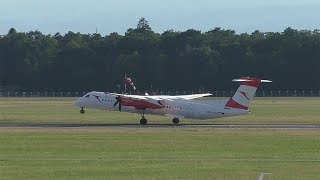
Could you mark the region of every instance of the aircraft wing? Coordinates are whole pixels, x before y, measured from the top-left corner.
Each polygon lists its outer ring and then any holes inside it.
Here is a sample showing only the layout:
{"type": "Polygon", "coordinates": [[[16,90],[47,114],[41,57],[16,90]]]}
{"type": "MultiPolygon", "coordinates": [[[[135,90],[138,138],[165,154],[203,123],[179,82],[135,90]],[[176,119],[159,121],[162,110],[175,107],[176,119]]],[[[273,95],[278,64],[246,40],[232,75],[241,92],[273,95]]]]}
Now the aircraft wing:
{"type": "Polygon", "coordinates": [[[148,108],[151,109],[159,109],[164,107],[163,102],[163,100],[171,101],[178,100],[189,100],[208,96],[213,95],[208,93],[204,94],[181,95],[177,96],[151,96],[131,95],[123,94],[109,93],[112,95],[116,96],[117,102],[120,102],[120,105],[126,106],[130,106],[140,110],[144,110],[148,108]]]}
{"type": "Polygon", "coordinates": [[[135,108],[136,109],[140,110],[144,110],[148,108],[151,109],[159,109],[164,107],[163,103],[162,105],[159,99],[149,98],[149,96],[131,95],[121,94],[111,93],[109,94],[117,96],[117,100],[120,104],[122,106],[130,106],[135,108]]]}
{"type": "Polygon", "coordinates": [[[203,94],[198,94],[186,95],[172,96],[178,98],[179,99],[183,99],[188,100],[200,98],[210,96],[213,94],[207,93],[203,94]]]}
{"type": "Polygon", "coordinates": [[[213,95],[209,93],[201,94],[195,94],[187,95],[169,96],[150,96],[132,95],[121,94],[111,93],[110,94],[122,97],[134,99],[141,100],[158,100],[156,101],[163,100],[174,100],[179,99],[188,100],[200,98],[209,96],[213,95]]]}
{"type": "Polygon", "coordinates": [[[204,94],[198,94],[186,95],[170,96],[145,96],[145,98],[150,99],[159,100],[157,101],[162,100],[167,100],[171,101],[176,100],[188,100],[195,99],[208,96],[213,95],[211,94],[208,93],[204,94]]]}
{"type": "Polygon", "coordinates": [[[140,100],[146,100],[148,99],[144,97],[146,96],[136,95],[131,95],[123,94],[111,93],[109,94],[121,97],[133,99],[140,100]]]}

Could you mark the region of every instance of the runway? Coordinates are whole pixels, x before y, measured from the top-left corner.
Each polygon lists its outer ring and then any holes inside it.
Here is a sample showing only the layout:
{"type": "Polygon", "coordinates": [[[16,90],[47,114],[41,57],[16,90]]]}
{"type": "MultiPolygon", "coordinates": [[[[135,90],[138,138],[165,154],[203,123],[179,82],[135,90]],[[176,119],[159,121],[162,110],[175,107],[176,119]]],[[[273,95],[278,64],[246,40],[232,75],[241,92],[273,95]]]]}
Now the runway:
{"type": "Polygon", "coordinates": [[[53,124],[27,123],[0,123],[0,128],[99,128],[155,128],[201,128],[224,129],[279,129],[311,129],[320,130],[320,124],[181,124],[177,125],[169,124],[149,124],[145,125],[135,124],[83,124],[79,123],[69,124],[60,123],[62,124],[51,123],[53,124]]]}

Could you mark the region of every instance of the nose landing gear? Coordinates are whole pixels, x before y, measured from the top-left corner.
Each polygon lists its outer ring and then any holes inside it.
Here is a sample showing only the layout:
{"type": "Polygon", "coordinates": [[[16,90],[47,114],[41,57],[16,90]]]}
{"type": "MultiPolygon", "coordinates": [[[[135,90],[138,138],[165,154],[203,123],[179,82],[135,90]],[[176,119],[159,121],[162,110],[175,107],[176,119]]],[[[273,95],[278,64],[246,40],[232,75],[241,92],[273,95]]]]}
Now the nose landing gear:
{"type": "Polygon", "coordinates": [[[85,109],[84,111],[83,106],[80,111],[81,114],[84,114],[85,113],[85,109]]]}

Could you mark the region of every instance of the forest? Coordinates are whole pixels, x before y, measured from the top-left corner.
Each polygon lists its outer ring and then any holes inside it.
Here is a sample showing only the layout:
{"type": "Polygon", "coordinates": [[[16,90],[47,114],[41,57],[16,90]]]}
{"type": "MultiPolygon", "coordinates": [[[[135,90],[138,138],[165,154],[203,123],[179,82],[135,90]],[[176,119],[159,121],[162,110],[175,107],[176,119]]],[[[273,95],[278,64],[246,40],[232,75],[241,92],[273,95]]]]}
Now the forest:
{"type": "Polygon", "coordinates": [[[105,36],[98,33],[88,34],[69,32],[65,34],[44,34],[40,31],[18,32],[12,27],[6,34],[0,36],[0,89],[8,89],[12,88],[20,90],[41,91],[45,90],[60,91],[87,91],[92,90],[115,91],[123,86],[124,73],[132,78],[138,90],[143,91],[157,90],[166,91],[233,90],[236,85],[231,79],[247,76],[273,80],[275,82],[262,87],[267,90],[279,90],[283,91],[294,90],[318,91],[320,87],[320,30],[296,30],[289,27],[281,32],[261,32],[257,30],[251,33],[237,33],[233,30],[228,30],[215,27],[206,32],[190,29],[182,32],[173,30],[168,30],[162,33],[154,32],[145,18],[141,18],[136,27],[129,28],[123,36],[115,32],[105,36]]]}

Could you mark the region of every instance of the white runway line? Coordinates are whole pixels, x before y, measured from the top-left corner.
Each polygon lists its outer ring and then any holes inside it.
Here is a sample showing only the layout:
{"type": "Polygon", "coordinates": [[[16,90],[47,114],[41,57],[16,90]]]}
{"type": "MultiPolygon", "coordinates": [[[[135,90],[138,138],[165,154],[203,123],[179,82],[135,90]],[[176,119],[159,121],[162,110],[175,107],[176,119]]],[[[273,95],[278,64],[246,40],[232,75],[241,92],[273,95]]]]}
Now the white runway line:
{"type": "Polygon", "coordinates": [[[261,173],[258,179],[259,180],[263,180],[265,174],[266,175],[271,175],[271,173],[261,173]]]}

